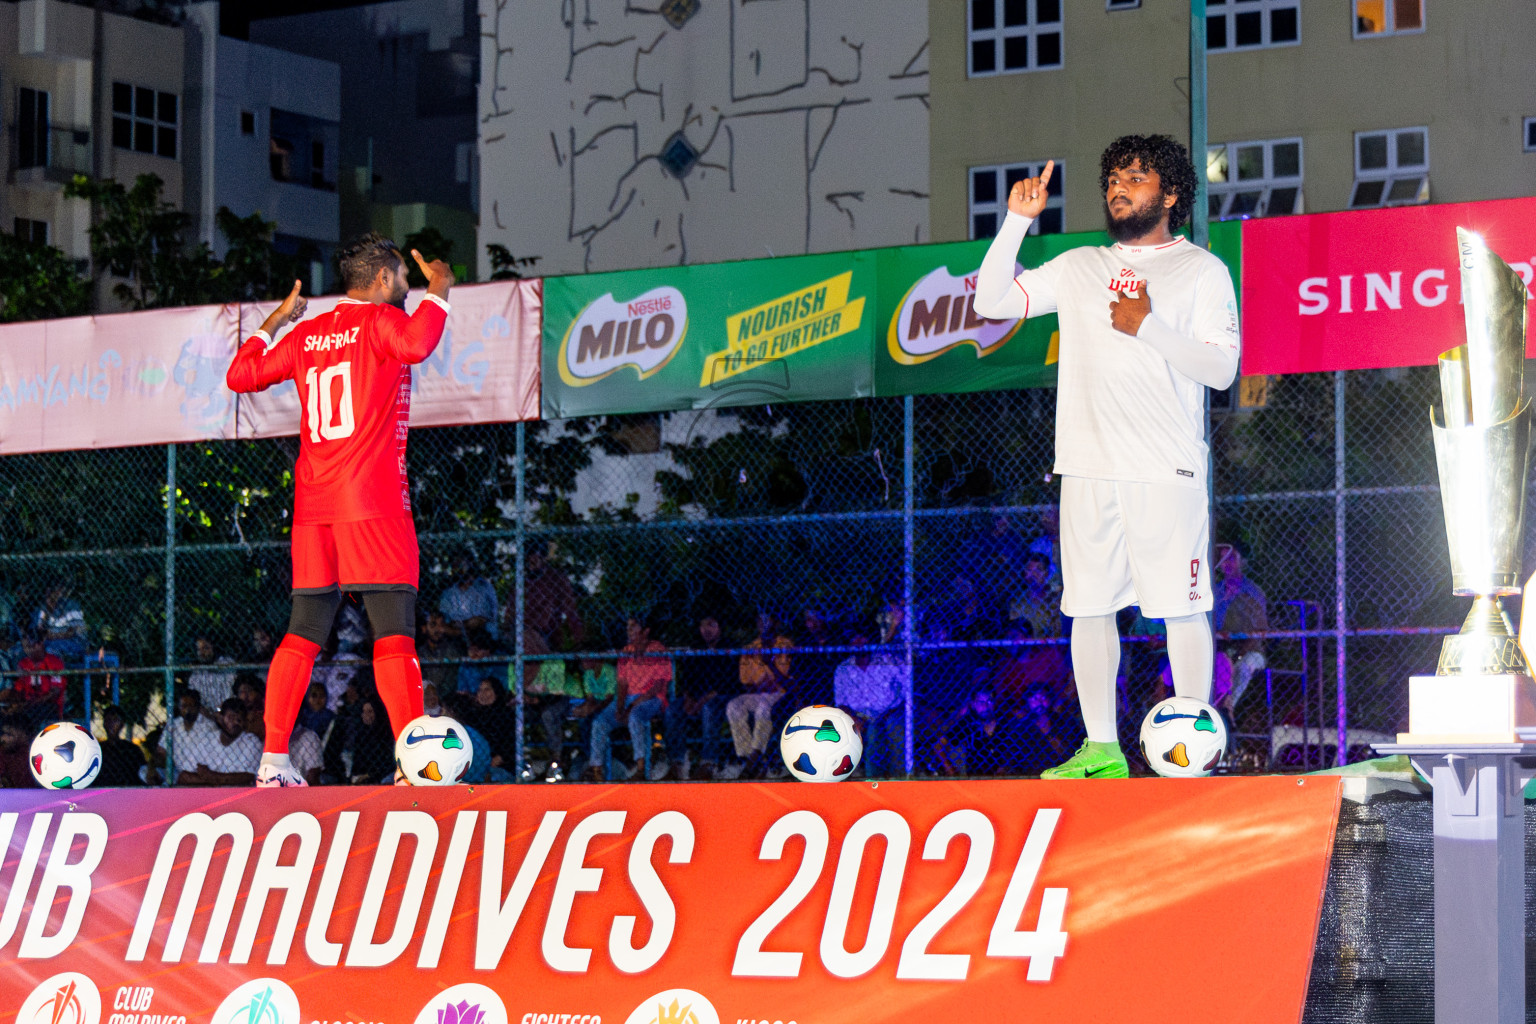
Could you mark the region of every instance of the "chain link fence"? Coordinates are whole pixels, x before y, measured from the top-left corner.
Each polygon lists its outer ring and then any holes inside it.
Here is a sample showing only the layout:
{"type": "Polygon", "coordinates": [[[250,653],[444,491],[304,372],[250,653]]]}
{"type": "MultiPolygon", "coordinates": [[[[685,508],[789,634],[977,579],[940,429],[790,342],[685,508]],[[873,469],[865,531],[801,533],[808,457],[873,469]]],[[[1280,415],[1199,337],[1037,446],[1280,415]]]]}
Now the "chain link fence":
{"type": "MultiPolygon", "coordinates": [[[[678,774],[751,775],[774,766],[772,734],[793,709],[815,702],[849,705],[865,722],[871,775],[1031,775],[1071,754],[1081,736],[1063,621],[1057,609],[1056,481],[1051,477],[1055,392],[1044,389],[416,430],[409,465],[422,554],[419,647],[434,697],[482,733],[491,779],[678,774]],[[638,720],[601,714],[623,647],[669,678],[670,708],[643,708],[638,720]],[[785,698],[739,700],[744,681],[785,698]]],[[[1305,770],[1368,756],[1369,745],[1406,727],[1407,676],[1432,670],[1439,641],[1466,611],[1452,594],[1427,411],[1439,390],[1432,368],[1269,378],[1254,408],[1218,394],[1211,419],[1220,604],[1216,676],[1235,731],[1231,771],[1305,770]]],[[[289,533],[296,438],[12,456],[0,460],[0,629],[7,710],[31,724],[55,706],[38,675],[64,678],[64,714],[104,729],[103,708],[121,707],[125,738],[154,753],[183,687],[213,702],[245,694],[257,729],[264,665],[289,613],[289,533]],[[65,670],[40,673],[21,640],[41,616],[65,670]],[[84,637],[67,628],[72,607],[83,613],[84,637]]],[[[323,778],[350,778],[370,676],[365,621],[355,607],[342,616],[315,676],[328,690],[310,721],[325,732],[323,778]]],[[[1142,716],[1166,685],[1160,624],[1124,612],[1120,721],[1130,751],[1142,716]]]]}

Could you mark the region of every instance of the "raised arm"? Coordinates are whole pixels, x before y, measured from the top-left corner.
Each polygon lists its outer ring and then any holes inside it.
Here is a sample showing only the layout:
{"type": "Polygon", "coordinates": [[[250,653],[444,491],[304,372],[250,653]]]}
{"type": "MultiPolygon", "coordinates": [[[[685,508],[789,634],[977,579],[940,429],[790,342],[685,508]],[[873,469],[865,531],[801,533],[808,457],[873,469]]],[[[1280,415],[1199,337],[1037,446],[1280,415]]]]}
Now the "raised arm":
{"type": "Polygon", "coordinates": [[[288,296],[266,319],[261,327],[241,346],[226,375],[226,383],[231,390],[240,393],[257,392],[291,377],[293,372],[293,347],[289,345],[274,346],[273,339],[282,326],[300,320],[307,306],[307,300],[300,294],[301,282],[296,280],[288,296]]]}
{"type": "Polygon", "coordinates": [[[430,356],[440,341],[450,309],[447,299],[450,287],[456,282],[451,268],[441,260],[425,261],[418,250],[412,250],[412,255],[428,281],[427,294],[410,317],[391,307],[382,307],[377,321],[378,339],[386,354],[408,364],[416,364],[430,356]]]}
{"type": "Polygon", "coordinates": [[[1032,223],[1044,209],[1047,201],[1047,186],[1054,169],[1054,161],[1049,161],[1041,176],[1016,182],[1009,193],[1007,214],[984,258],[978,274],[974,304],[977,314],[994,319],[1011,319],[1043,314],[1055,310],[1055,296],[1048,277],[1035,271],[1026,271],[1015,278],[1014,269],[1019,248],[1032,223]]]}

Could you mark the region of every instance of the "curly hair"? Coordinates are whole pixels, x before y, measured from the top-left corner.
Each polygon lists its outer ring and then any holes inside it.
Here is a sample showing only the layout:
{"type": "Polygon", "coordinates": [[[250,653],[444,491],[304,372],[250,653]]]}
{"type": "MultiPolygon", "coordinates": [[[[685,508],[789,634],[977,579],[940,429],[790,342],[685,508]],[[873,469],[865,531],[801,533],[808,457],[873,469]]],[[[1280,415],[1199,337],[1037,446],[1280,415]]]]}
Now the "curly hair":
{"type": "Polygon", "coordinates": [[[1174,194],[1178,197],[1169,212],[1169,230],[1176,230],[1190,218],[1197,186],[1196,173],[1188,151],[1181,143],[1167,135],[1128,135],[1115,139],[1105,150],[1101,158],[1100,191],[1106,193],[1110,173],[1138,161],[1143,169],[1156,171],[1160,178],[1164,195],[1174,194]]]}
{"type": "Polygon", "coordinates": [[[378,232],[371,232],[352,241],[337,251],[335,259],[345,290],[365,289],[373,282],[380,270],[405,261],[400,249],[393,241],[378,232]]]}

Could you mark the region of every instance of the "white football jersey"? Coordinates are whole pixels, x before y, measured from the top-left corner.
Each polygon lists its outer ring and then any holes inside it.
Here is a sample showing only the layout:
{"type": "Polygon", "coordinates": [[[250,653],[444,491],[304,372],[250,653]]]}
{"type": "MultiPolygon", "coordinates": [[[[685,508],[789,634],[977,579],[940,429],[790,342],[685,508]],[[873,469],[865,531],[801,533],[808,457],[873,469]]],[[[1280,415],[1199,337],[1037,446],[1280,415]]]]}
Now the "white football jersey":
{"type": "Polygon", "coordinates": [[[1079,477],[1205,487],[1207,448],[1204,438],[1204,385],[1175,369],[1147,339],[1152,332],[1172,332],[1185,340],[1227,348],[1235,359],[1239,345],[1237,309],[1231,275],[1220,259],[1181,237],[1157,247],[1086,246],[1066,251],[1040,267],[1017,274],[1007,303],[1016,310],[1022,293],[1026,317],[1058,312],[1059,330],[1055,473],[1079,477]],[[1134,337],[1112,327],[1110,305],[1124,291],[1137,296],[1144,287],[1152,299],[1152,311],[1134,337]]]}

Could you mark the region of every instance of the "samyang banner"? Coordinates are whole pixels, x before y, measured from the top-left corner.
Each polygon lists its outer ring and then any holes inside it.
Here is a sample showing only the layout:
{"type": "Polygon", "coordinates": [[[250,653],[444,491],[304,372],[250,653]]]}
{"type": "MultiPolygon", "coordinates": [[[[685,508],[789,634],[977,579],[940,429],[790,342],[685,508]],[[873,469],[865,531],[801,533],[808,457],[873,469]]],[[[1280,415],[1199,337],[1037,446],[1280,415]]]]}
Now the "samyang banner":
{"type": "Polygon", "coordinates": [[[0,793],[4,904],[0,917],[0,1022],[22,1024],[757,1024],[873,1024],[941,1019],[1299,1022],[1341,796],[1339,778],[1252,777],[1191,780],[857,782],[712,785],[191,790],[0,793]]]}
{"type": "Polygon", "coordinates": [[[868,352],[874,329],[874,259],[866,253],[844,253],[546,279],[543,355],[543,413],[546,418],[861,397],[874,393],[868,352]]]}
{"type": "MultiPolygon", "coordinates": [[[[287,383],[255,397],[236,397],[225,385],[225,374],[238,346],[276,304],[214,305],[0,325],[0,454],[171,443],[297,433],[299,422],[295,387],[287,383]]],[[[455,287],[449,295],[453,309],[440,348],[415,373],[412,425],[441,425],[536,418],[538,414],[538,349],[541,318],[540,281],[514,281],[455,287]]],[[[315,316],[334,305],[336,296],[313,299],[306,315],[315,316]]],[[[419,294],[407,300],[413,310],[419,294]]]]}
{"type": "MultiPolygon", "coordinates": [[[[543,352],[543,413],[546,418],[895,395],[969,392],[1055,385],[1057,319],[1054,314],[1023,321],[980,318],[974,308],[975,279],[990,239],[810,256],[553,278],[546,280],[543,352]]],[[[1019,266],[1038,266],[1071,247],[1108,244],[1102,231],[1027,237],[1020,248],[1019,266]]],[[[1237,223],[1212,225],[1212,250],[1238,274],[1241,240],[1237,223]]]]}
{"type": "MultiPolygon", "coordinates": [[[[1480,233],[1491,249],[1515,269],[1530,287],[1536,255],[1536,197],[1259,219],[1243,222],[1243,373],[1272,374],[1434,365],[1439,353],[1464,343],[1465,336],[1456,227],[1464,227],[1480,233]]],[[[1528,355],[1536,355],[1535,331],[1528,339],[1528,355]]]]}

